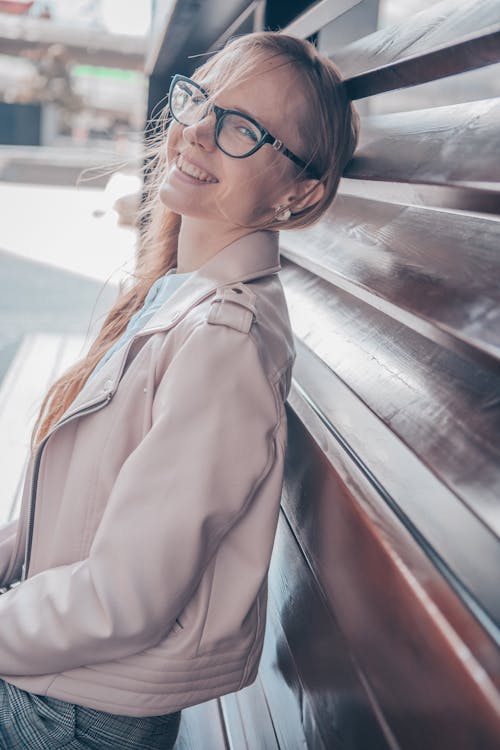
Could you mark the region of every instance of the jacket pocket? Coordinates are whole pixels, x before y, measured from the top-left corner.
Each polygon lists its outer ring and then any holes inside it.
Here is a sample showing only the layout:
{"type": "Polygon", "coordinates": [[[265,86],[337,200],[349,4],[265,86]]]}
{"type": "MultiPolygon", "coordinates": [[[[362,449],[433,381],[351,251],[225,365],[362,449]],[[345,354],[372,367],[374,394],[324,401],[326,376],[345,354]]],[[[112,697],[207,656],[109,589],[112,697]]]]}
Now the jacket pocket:
{"type": "Polygon", "coordinates": [[[172,627],[168,633],[167,637],[170,637],[175,634],[184,630],[184,626],[180,618],[176,618],[174,623],[172,627]]]}
{"type": "Polygon", "coordinates": [[[212,596],[213,586],[215,575],[215,570],[217,555],[214,556],[211,562],[210,571],[210,578],[208,594],[206,595],[205,606],[205,613],[203,621],[203,624],[200,629],[200,633],[196,649],[196,655],[199,655],[201,648],[208,618],[212,596]]]}
{"type": "Polygon", "coordinates": [[[174,625],[172,629],[172,632],[176,632],[179,630],[183,630],[184,628],[184,626],[181,621],[180,618],[176,618],[174,625]]]}

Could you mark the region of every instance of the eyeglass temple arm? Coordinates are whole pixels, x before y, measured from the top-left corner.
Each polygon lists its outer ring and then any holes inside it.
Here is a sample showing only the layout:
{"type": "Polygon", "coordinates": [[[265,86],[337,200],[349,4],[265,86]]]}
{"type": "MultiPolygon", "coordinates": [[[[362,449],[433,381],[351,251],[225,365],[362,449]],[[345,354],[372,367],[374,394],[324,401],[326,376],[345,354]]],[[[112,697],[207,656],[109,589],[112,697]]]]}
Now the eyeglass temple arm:
{"type": "Polygon", "coordinates": [[[304,168],[307,166],[305,162],[284,146],[283,142],[277,138],[273,138],[273,136],[269,136],[269,141],[268,141],[275,150],[283,154],[289,158],[300,167],[304,168]]]}

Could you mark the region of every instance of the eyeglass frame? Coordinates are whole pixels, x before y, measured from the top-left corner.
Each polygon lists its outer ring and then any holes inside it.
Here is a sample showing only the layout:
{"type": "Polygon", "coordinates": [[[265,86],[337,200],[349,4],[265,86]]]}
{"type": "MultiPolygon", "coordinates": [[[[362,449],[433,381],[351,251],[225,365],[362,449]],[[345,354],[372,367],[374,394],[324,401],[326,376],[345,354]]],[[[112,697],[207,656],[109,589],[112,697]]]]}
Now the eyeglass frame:
{"type": "Polygon", "coordinates": [[[168,105],[171,113],[175,120],[186,127],[192,124],[197,124],[213,110],[216,120],[214,132],[215,136],[215,143],[220,150],[231,158],[246,158],[254,153],[267,143],[274,149],[289,158],[296,164],[307,171],[311,174],[313,173],[309,166],[299,157],[286,147],[282,141],[274,136],[256,120],[249,115],[238,110],[228,108],[224,108],[212,103],[197,123],[184,123],[176,117],[170,106],[171,97],[175,85],[180,81],[185,81],[193,85],[208,99],[209,95],[207,91],[194,80],[181,74],[174,74],[172,78],[169,89],[168,98],[168,105]],[[221,129],[221,123],[226,114],[232,114],[237,115],[249,121],[258,128],[261,134],[261,140],[247,153],[243,155],[236,155],[230,154],[221,147],[218,141],[218,136],[221,129]]]}

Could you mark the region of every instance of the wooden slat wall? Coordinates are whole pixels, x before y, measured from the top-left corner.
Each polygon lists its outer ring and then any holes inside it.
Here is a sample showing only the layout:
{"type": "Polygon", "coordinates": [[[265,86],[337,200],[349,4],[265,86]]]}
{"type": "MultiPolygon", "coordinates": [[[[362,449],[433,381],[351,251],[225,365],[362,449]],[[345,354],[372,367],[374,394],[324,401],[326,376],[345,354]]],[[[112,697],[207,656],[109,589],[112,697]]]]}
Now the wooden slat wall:
{"type": "MultiPolygon", "coordinates": [[[[334,208],[322,222],[306,232],[282,233],[282,249],[285,256],[300,266],[349,293],[431,340],[488,366],[493,372],[498,372],[498,356],[500,352],[500,258],[498,252],[498,221],[469,215],[455,215],[449,212],[430,211],[423,208],[360,198],[339,196],[334,208]]],[[[333,304],[335,300],[324,287],[325,305],[333,304]]]]}
{"type": "MultiPolygon", "coordinates": [[[[339,196],[323,220],[308,230],[282,233],[283,278],[299,351],[289,403],[290,439],[282,516],[339,629],[378,730],[350,742],[347,735],[330,736],[325,747],[372,748],[383,739],[388,747],[416,750],[437,748],[492,749],[500,745],[500,598],[497,593],[500,568],[500,240],[499,99],[362,118],[361,144],[342,181],[339,196]]],[[[489,0],[457,4],[446,0],[395,27],[380,30],[332,54],[347,75],[352,98],[361,99],[487,65],[500,60],[500,5],[489,0]]],[[[335,639],[323,639],[319,657],[306,667],[301,656],[315,646],[314,630],[307,634],[313,611],[300,596],[306,574],[291,574],[294,551],[284,554],[278,540],[269,583],[289,642],[294,643],[298,682],[306,690],[303,673],[322,673],[329,642],[334,660],[341,648],[335,639]],[[291,582],[287,593],[277,579],[285,570],[291,582]],[[293,636],[302,627],[302,643],[293,636]]],[[[320,701],[326,692],[342,695],[342,681],[330,667],[328,686],[310,693],[315,732],[335,724],[335,712],[320,701]]],[[[347,728],[357,727],[356,718],[345,714],[347,728]]],[[[306,746],[319,747],[313,730],[306,746]]],[[[297,706],[304,702],[302,691],[296,691],[297,706]]]]}
{"type": "Polygon", "coordinates": [[[341,68],[348,80],[347,86],[352,99],[359,99],[388,91],[423,83],[488,65],[500,61],[500,7],[496,0],[468,0],[458,5],[454,0],[444,0],[429,9],[421,12],[401,24],[372,34],[335,52],[333,59],[341,68]]]}
{"type": "Polygon", "coordinates": [[[495,190],[500,182],[500,103],[494,99],[423,110],[370,117],[365,117],[356,154],[344,176],[356,179],[401,181],[439,185],[481,184],[495,190]]]}
{"type": "MultiPolygon", "coordinates": [[[[387,70],[386,65],[399,64],[404,60],[422,58],[438,50],[448,48],[453,49],[456,44],[468,38],[480,38],[498,30],[500,19],[500,10],[497,0],[467,0],[458,4],[455,0],[442,0],[408,18],[404,22],[376,32],[353,43],[342,49],[335,52],[334,59],[348,78],[353,78],[370,71],[387,70]]],[[[424,71],[416,83],[421,83],[428,74],[434,72],[435,77],[439,77],[439,71],[424,71]]],[[[479,67],[483,61],[480,56],[473,63],[473,67],[479,67]]],[[[367,90],[362,90],[361,97],[370,95],[367,90]]],[[[463,61],[457,59],[454,64],[458,67],[463,61]]],[[[498,60],[498,47],[495,56],[498,60]]]]}
{"type": "MultiPolygon", "coordinates": [[[[494,748],[498,722],[498,696],[494,686],[496,650],[476,619],[467,612],[415,538],[380,495],[372,476],[355,463],[342,444],[296,390],[291,397],[291,429],[292,445],[289,455],[289,469],[283,502],[285,514],[302,550],[311,565],[346,642],[345,647],[369,696],[387,746],[420,750],[424,748],[494,748]]],[[[341,699],[344,681],[333,664],[339,651],[329,639],[317,642],[314,636],[296,644],[296,653],[301,656],[298,666],[303,672],[322,677],[320,694],[329,693],[341,699]],[[308,653],[315,657],[306,665],[308,653]],[[330,667],[324,671],[326,659],[330,667]]],[[[325,746],[333,748],[371,748],[379,745],[379,737],[363,716],[344,712],[344,732],[325,746]],[[346,738],[358,729],[358,721],[366,732],[350,743],[346,738]]],[[[284,604],[281,610],[292,633],[301,626],[305,637],[311,611],[302,606],[300,577],[295,579],[293,595],[295,623],[284,604]]],[[[336,714],[313,693],[318,726],[330,726],[336,714]]],[[[288,572],[290,562],[286,557],[272,562],[288,572]]]]}
{"type": "MultiPolygon", "coordinates": [[[[363,117],[360,145],[341,183],[339,195],[328,214],[311,229],[281,233],[282,277],[299,351],[287,408],[290,430],[282,508],[270,571],[266,638],[257,680],[244,690],[184,711],[178,747],[235,750],[493,750],[500,746],[500,596],[500,233],[499,100],[471,94],[471,101],[411,111],[363,117]]],[[[346,73],[348,90],[366,113],[374,96],[442,79],[500,61],[500,6],[497,0],[442,1],[392,27],[376,31],[339,49],[327,51],[346,73]]],[[[350,12],[358,24],[363,4],[352,0],[319,0],[283,30],[302,36],[316,35],[319,48],[336,23],[348,26],[350,12]]],[[[171,30],[195,28],[196,2],[173,3],[171,30]]],[[[179,46],[168,46],[168,23],[157,56],[162,74],[178,60],[179,46]]],[[[224,13],[234,19],[252,4],[228,2],[224,13]]],[[[193,31],[184,45],[189,54],[203,51],[200,40],[193,31]]],[[[203,12],[217,14],[217,0],[207,0],[203,12]]],[[[206,49],[216,43],[213,32],[206,36],[206,49]]]]}
{"type": "MultiPolygon", "coordinates": [[[[500,214],[500,169],[498,155],[500,151],[500,104],[496,98],[407,112],[365,117],[357,151],[347,170],[340,190],[343,195],[354,195],[398,203],[465,210],[470,212],[500,214]]],[[[467,219],[451,218],[458,228],[466,223],[467,219]]]]}

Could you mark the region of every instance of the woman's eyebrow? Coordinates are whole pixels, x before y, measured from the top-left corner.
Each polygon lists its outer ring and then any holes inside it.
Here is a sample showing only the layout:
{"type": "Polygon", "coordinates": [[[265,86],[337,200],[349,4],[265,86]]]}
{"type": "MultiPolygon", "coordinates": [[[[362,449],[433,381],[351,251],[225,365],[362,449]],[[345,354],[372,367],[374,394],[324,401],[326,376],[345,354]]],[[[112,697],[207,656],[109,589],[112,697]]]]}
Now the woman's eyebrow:
{"type": "MultiPolygon", "coordinates": [[[[219,102],[218,103],[223,109],[227,109],[234,110],[255,120],[263,127],[266,129],[266,125],[262,124],[261,120],[254,115],[254,113],[250,112],[243,107],[233,106],[225,106],[219,102]]],[[[208,96],[212,97],[212,92],[210,86],[200,82],[198,85],[206,92],[208,96]]]]}
{"type": "Polygon", "coordinates": [[[245,109],[241,107],[231,107],[228,109],[234,109],[234,110],[242,113],[253,119],[258,119],[254,117],[256,116],[245,109]]]}
{"type": "Polygon", "coordinates": [[[250,112],[242,107],[236,106],[223,106],[223,105],[219,103],[219,104],[223,109],[227,109],[231,110],[236,111],[251,118],[255,120],[257,119],[254,114],[250,112]]]}
{"type": "MultiPolygon", "coordinates": [[[[225,109],[230,109],[235,110],[250,117],[255,119],[254,115],[246,110],[242,107],[224,106],[219,102],[219,106],[223,107],[225,109]]],[[[200,82],[197,84],[210,96],[212,96],[211,86],[200,82]]]]}
{"type": "Polygon", "coordinates": [[[195,82],[205,93],[210,94],[211,92],[210,85],[204,83],[199,81],[195,81],[195,82]]]}

